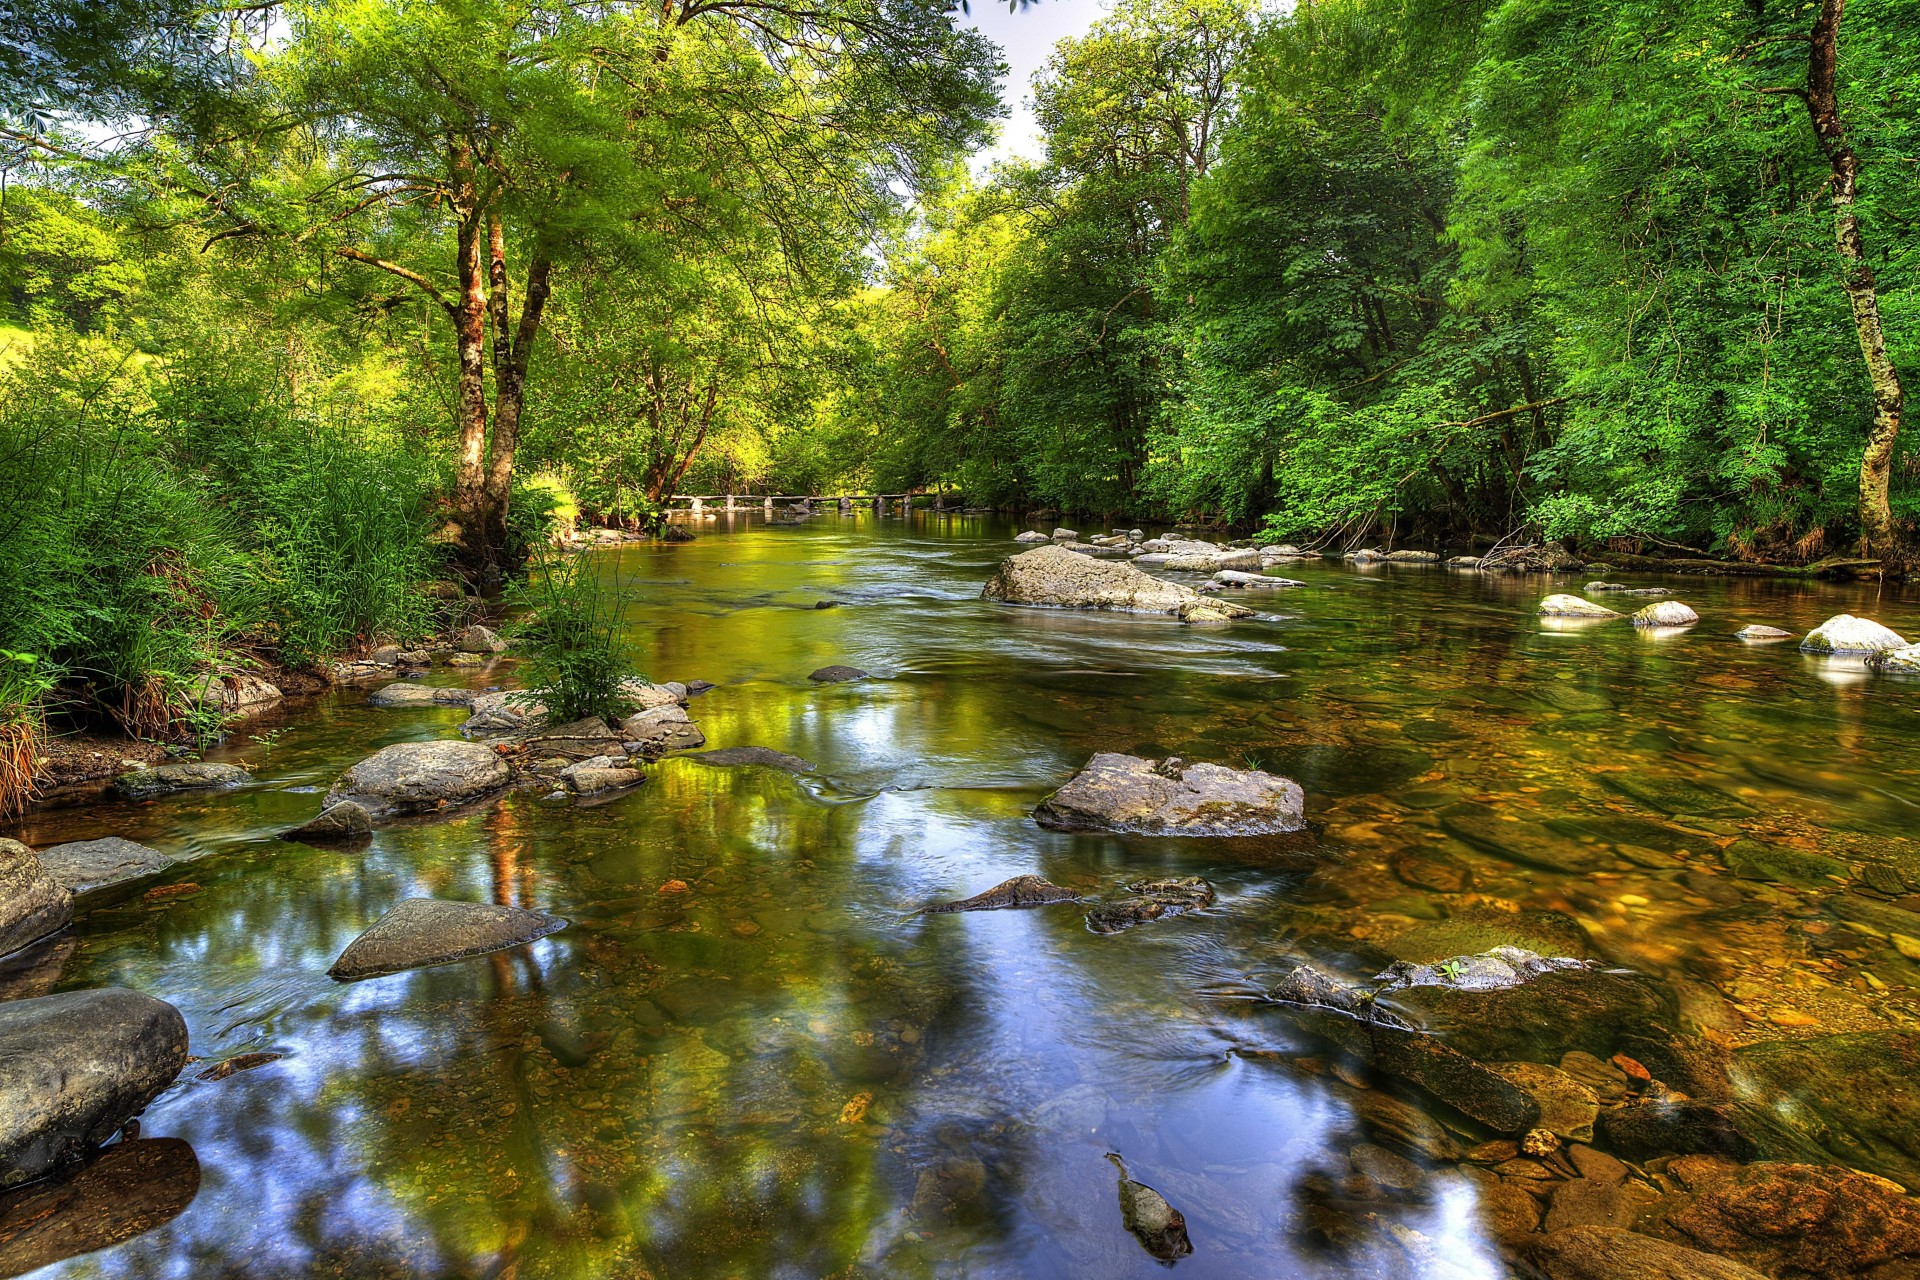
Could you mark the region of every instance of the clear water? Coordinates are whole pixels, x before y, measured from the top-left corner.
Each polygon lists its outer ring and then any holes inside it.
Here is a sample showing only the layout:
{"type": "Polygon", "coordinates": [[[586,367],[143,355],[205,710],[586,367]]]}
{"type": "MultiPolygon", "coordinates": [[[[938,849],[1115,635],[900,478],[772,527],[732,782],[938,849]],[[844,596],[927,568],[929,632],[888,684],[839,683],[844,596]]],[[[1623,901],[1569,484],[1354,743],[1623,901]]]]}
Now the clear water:
{"type": "MultiPolygon", "coordinates": [[[[1906,857],[1920,802],[1920,687],[1730,636],[1747,621],[1801,629],[1848,611],[1920,635],[1920,606],[1861,585],[1673,579],[1705,621],[1685,634],[1650,637],[1622,624],[1551,631],[1532,614],[1546,581],[1327,564],[1288,570],[1310,586],[1258,600],[1272,615],[1228,626],[1008,608],[978,598],[1014,528],[992,518],[862,515],[791,527],[709,524],[698,542],[594,553],[640,593],[631,622],[651,677],[716,682],[690,709],[713,746],[764,745],[812,760],[813,774],[663,761],[640,789],[598,807],[555,806],[526,793],[441,825],[385,830],[362,852],[279,842],[343,768],[387,742],[450,735],[462,711],[375,711],[353,690],[295,706],[216,754],[246,761],[258,784],[235,793],[39,812],[14,832],[35,846],[114,833],[194,857],[163,880],[198,890],[90,904],[65,963],[16,980],[12,993],[114,984],[157,994],[182,1008],[201,1059],[264,1051],[284,1057],[214,1082],[189,1073],[146,1114],[143,1134],[187,1141],[201,1182],[187,1209],[137,1238],[48,1271],[73,1276],[1148,1276],[1164,1269],[1123,1229],[1110,1151],[1185,1213],[1195,1251],[1176,1266],[1188,1278],[1500,1275],[1467,1183],[1440,1168],[1423,1195],[1354,1211],[1368,1227],[1333,1245],[1314,1188],[1346,1176],[1348,1149],[1366,1138],[1350,1085],[1321,1070],[1284,1020],[1246,998],[1290,955],[1360,977],[1387,959],[1400,932],[1479,905],[1552,908],[1580,920],[1604,956],[1673,981],[1688,1017],[1730,1042],[1905,1024],[1920,968],[1877,943],[1819,951],[1819,894],[1725,875],[1720,847],[1743,835],[1839,857],[1906,857]],[[1028,813],[1096,749],[1265,766],[1304,784],[1313,831],[1284,841],[1200,841],[1047,833],[1028,813]],[[539,905],[571,919],[570,929],[519,951],[342,987],[324,973],[346,943],[400,898],[419,894],[539,905]],[[919,918],[909,912],[1028,871],[1098,895],[1145,874],[1203,875],[1220,890],[1212,910],[1101,937],[1074,907],[919,918]],[[1444,855],[1472,876],[1460,893],[1414,887],[1393,871],[1410,851],[1444,855]],[[872,679],[820,687],[805,677],[829,662],[864,667],[872,679]],[[1664,799],[1646,783],[1698,783],[1729,803],[1664,799]]],[[[510,683],[508,660],[472,682],[510,683]]]]}

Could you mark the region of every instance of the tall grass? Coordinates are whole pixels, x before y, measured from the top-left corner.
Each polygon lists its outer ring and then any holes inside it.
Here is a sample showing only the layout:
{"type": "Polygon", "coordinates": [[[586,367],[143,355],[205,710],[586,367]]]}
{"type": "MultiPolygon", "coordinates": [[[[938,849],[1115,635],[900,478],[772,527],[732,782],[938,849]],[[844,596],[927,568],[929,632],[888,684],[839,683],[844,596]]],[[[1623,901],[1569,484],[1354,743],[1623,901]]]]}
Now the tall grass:
{"type": "Polygon", "coordinates": [[[616,577],[595,572],[593,558],[584,554],[564,555],[548,547],[536,547],[529,578],[511,589],[514,604],[528,611],[516,637],[531,701],[543,703],[552,722],[565,723],[595,715],[612,723],[626,715],[634,706],[625,682],[640,675],[624,633],[628,595],[616,577]]]}

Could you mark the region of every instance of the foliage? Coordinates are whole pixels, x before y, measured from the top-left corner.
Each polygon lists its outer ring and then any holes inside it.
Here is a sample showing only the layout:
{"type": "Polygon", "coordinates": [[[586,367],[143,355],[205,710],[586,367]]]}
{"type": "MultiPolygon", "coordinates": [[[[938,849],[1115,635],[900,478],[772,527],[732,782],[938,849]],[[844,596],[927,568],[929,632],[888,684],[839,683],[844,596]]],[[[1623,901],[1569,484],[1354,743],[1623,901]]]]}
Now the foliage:
{"type": "Polygon", "coordinates": [[[544,547],[537,551],[528,580],[512,590],[515,603],[528,611],[528,618],[517,628],[517,643],[529,691],[518,696],[523,702],[544,704],[551,722],[565,723],[592,716],[616,723],[633,709],[628,681],[645,678],[634,668],[632,653],[622,633],[629,592],[612,574],[597,573],[592,557],[580,554],[567,556],[544,547]]]}

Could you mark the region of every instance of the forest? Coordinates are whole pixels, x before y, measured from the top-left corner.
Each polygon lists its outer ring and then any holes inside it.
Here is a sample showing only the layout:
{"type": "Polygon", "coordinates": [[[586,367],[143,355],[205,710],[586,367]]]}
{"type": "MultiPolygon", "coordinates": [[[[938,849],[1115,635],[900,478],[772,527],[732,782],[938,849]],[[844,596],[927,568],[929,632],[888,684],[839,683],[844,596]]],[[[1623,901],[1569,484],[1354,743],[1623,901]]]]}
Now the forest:
{"type": "Polygon", "coordinates": [[[1273,541],[1420,546],[1559,538],[1576,547],[1786,565],[1858,557],[1897,577],[1920,500],[1914,451],[1898,430],[1919,332],[1920,7],[1907,1],[1786,3],[1332,0],[1271,10],[1232,0],[1124,0],[1054,52],[1030,89],[1045,154],[983,168],[972,162],[1003,115],[996,48],[931,0],[609,3],[314,0],[220,6],[176,0],[15,0],[0,47],[0,579],[0,705],[31,709],[56,688],[66,709],[148,734],[189,724],[191,678],[236,647],[294,668],[422,628],[436,578],[490,596],[516,579],[555,521],[649,527],[674,493],[937,492],[1006,511],[1193,523],[1273,541]]]}

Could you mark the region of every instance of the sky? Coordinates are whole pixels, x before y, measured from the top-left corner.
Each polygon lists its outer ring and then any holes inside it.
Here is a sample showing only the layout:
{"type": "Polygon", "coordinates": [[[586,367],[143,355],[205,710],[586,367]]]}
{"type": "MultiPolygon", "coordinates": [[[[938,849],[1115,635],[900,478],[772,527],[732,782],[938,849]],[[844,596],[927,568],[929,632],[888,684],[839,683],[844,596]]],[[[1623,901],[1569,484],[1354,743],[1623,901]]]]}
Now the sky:
{"type": "Polygon", "coordinates": [[[971,0],[971,14],[962,24],[976,28],[999,46],[1011,72],[1002,85],[1002,95],[1012,114],[1001,122],[1000,143],[976,158],[975,172],[983,172],[993,161],[1018,156],[1039,159],[1043,145],[1030,106],[1032,76],[1046,61],[1055,43],[1063,37],[1082,34],[1108,11],[1105,0],[1038,0],[1021,12],[1009,13],[1006,0],[971,0]]]}

